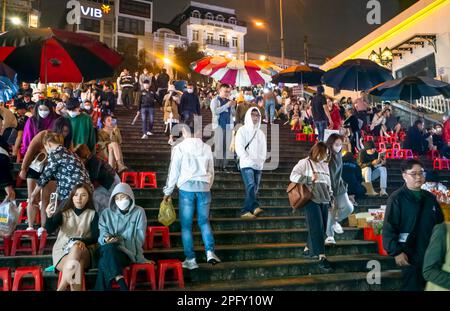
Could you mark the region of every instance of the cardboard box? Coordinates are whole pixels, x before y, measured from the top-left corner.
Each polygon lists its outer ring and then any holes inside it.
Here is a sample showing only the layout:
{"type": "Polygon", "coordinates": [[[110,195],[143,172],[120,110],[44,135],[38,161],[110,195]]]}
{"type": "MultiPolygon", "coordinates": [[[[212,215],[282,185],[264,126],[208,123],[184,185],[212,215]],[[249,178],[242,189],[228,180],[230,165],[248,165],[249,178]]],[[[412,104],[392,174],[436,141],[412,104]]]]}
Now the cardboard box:
{"type": "Polygon", "coordinates": [[[358,225],[357,226],[357,221],[356,214],[352,214],[348,217],[349,227],[357,227],[358,225]]]}
{"type": "Polygon", "coordinates": [[[365,228],[369,226],[368,222],[366,218],[361,218],[357,219],[357,227],[360,228],[365,228]]]}

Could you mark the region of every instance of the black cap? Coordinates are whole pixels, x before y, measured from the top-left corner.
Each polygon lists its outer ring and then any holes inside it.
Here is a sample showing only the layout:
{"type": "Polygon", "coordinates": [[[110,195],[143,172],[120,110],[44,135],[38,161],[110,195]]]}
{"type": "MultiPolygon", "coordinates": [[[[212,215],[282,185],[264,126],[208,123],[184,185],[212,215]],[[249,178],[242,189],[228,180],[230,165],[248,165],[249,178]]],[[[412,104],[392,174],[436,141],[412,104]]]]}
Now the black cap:
{"type": "Polygon", "coordinates": [[[78,99],[74,98],[70,98],[68,102],[67,104],[66,102],[66,109],[70,111],[75,110],[75,109],[80,107],[80,103],[78,99]]]}

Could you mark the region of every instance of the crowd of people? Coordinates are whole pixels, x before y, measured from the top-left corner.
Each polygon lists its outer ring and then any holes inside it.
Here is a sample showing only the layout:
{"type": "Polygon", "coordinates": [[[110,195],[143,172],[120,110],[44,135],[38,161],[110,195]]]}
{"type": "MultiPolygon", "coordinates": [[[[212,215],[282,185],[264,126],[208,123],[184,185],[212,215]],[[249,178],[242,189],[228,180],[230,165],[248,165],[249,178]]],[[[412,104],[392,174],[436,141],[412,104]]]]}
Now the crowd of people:
{"type": "MultiPolygon", "coordinates": [[[[307,158],[301,159],[291,172],[290,182],[307,185],[312,197],[304,207],[308,226],[308,239],[302,255],[308,259],[317,260],[320,271],[327,273],[334,271],[333,264],[327,259],[325,245],[336,244],[335,235],[344,233],[341,223],[353,212],[358,200],[366,195],[388,197],[386,155],[377,149],[373,141],[364,141],[363,136],[388,137],[401,134],[402,127],[390,104],[372,107],[364,91],[354,103],[350,97],[337,101],[326,97],[322,86],[309,98],[293,96],[288,89],[265,89],[261,87],[236,89],[224,83],[218,86],[173,82],[164,69],[157,76],[145,69],[132,75],[125,68],[116,80],[116,87],[110,82],[64,86],[62,90],[52,89],[49,97],[23,82],[14,103],[0,103],[0,185],[5,189],[7,201],[16,199],[11,163],[21,163],[19,177],[26,180],[28,195],[27,204],[28,230],[35,230],[36,214],[40,213],[41,224],[37,231],[39,236],[45,231],[49,234],[58,233],[52,254],[54,268],[64,274],[58,290],[64,290],[69,284],[72,290],[79,290],[81,285],[69,281],[74,274],[80,275],[86,268],[99,268],[96,290],[109,290],[115,281],[123,291],[128,289],[121,271],[132,262],[146,262],[143,252],[147,221],[144,209],[136,204],[133,191],[129,185],[120,182],[119,174],[127,170],[121,149],[122,137],[116,118],[117,104],[130,110],[137,109],[135,120],[141,115],[143,140],[151,139],[156,109],[161,109],[172,154],[163,200],[169,203],[176,187],[179,191],[179,214],[185,258],[183,268],[198,269],[194,247],[192,229],[195,211],[205,248],[207,262],[214,265],[222,262],[215,252],[215,242],[209,219],[215,171],[228,172],[228,161],[234,161],[246,191],[240,217],[245,220],[254,219],[264,213],[258,200],[258,193],[267,155],[267,139],[261,124],[288,126],[292,131],[311,134],[317,131],[318,141],[311,149],[307,158]],[[202,128],[194,125],[207,108],[211,114],[214,137],[214,150],[203,141],[202,128]],[[174,128],[177,124],[183,138],[176,142],[174,128]],[[372,182],[380,179],[380,193],[375,192],[372,182]],[[74,267],[73,261],[80,262],[80,267],[74,267]]],[[[424,289],[425,279],[448,288],[448,279],[439,275],[437,266],[443,251],[433,244],[427,249],[430,239],[436,243],[446,234],[441,224],[432,236],[434,226],[443,223],[443,216],[436,199],[429,191],[444,186],[438,184],[435,172],[429,172],[426,180],[423,164],[417,160],[409,160],[402,169],[405,186],[389,196],[383,235],[385,248],[402,268],[406,289],[424,289]]],[[[428,150],[439,150],[445,153],[450,144],[450,120],[426,132],[420,119],[407,132],[404,144],[420,156],[428,150]]]]}

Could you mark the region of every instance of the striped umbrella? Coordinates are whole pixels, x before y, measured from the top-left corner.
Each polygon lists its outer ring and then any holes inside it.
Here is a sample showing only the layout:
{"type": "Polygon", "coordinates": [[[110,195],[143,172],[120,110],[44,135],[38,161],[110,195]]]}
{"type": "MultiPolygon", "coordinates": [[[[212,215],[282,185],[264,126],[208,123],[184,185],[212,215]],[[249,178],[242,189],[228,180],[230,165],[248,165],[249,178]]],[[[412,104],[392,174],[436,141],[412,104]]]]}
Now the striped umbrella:
{"type": "Polygon", "coordinates": [[[273,76],[281,72],[283,69],[275,64],[275,63],[265,60],[249,60],[254,63],[261,68],[268,71],[271,76],[273,76]]]}
{"type": "Polygon", "coordinates": [[[209,76],[216,67],[227,63],[231,61],[231,60],[221,56],[209,56],[201,59],[192,63],[191,62],[190,68],[194,71],[200,74],[204,75],[209,76]]]}
{"type": "Polygon", "coordinates": [[[270,73],[262,68],[251,61],[233,60],[227,63],[223,63],[215,68],[210,75],[214,79],[221,82],[221,83],[228,84],[240,87],[246,87],[261,84],[265,84],[271,81],[271,77],[270,73]]]}

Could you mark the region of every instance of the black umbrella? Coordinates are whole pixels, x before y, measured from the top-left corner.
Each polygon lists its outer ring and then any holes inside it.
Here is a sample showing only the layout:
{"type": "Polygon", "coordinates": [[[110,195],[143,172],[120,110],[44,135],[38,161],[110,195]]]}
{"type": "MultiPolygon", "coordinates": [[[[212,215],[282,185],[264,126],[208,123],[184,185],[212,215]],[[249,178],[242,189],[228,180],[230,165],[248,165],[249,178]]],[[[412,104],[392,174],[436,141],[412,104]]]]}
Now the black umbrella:
{"type": "Polygon", "coordinates": [[[380,66],[374,62],[366,59],[351,59],[353,60],[348,60],[339,66],[326,72],[323,76],[323,83],[336,89],[354,91],[367,90],[379,84],[393,79],[391,71],[386,68],[380,66]]]}
{"type": "MultiPolygon", "coordinates": [[[[386,82],[376,86],[369,91],[369,94],[379,97],[384,100],[400,100],[409,101],[411,105],[413,101],[424,97],[443,96],[450,99],[450,84],[431,78],[423,76],[408,76],[403,78],[386,82]]],[[[411,114],[411,125],[412,123],[412,112],[411,114]]]]}
{"type": "Polygon", "coordinates": [[[114,51],[104,44],[86,35],[52,28],[36,29],[19,28],[0,34],[0,60],[17,72],[20,81],[33,82],[40,79],[43,83],[58,82],[80,82],[84,80],[90,80],[112,76],[115,70],[121,63],[123,59],[121,55],[114,51]]]}
{"type": "Polygon", "coordinates": [[[288,83],[307,84],[312,86],[321,85],[321,79],[324,73],[324,71],[318,68],[304,65],[300,66],[293,66],[288,68],[273,76],[272,83],[278,84],[279,83],[288,83]]]}

